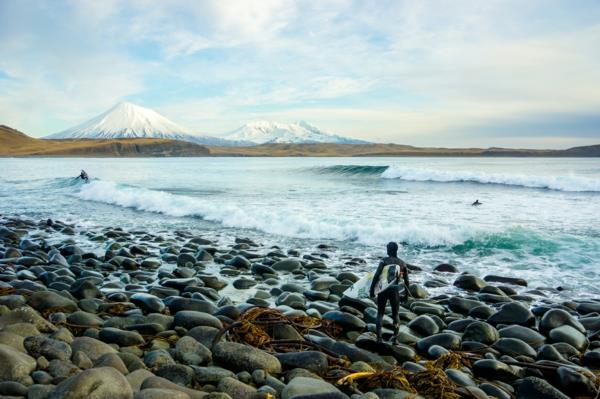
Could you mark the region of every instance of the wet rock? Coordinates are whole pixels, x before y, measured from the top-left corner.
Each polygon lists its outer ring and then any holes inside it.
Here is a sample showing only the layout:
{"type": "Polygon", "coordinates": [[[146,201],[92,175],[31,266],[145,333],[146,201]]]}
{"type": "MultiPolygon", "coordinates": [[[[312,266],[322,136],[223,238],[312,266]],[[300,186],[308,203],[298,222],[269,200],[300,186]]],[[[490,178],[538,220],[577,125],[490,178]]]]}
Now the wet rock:
{"type": "Polygon", "coordinates": [[[353,315],[345,312],[337,311],[328,311],[323,315],[323,319],[335,321],[338,324],[346,331],[362,331],[366,327],[366,323],[364,321],[353,315]]]}
{"type": "Polygon", "coordinates": [[[134,399],[187,399],[191,397],[183,392],[178,391],[169,389],[149,388],[138,392],[134,395],[134,399]]]}
{"type": "Polygon", "coordinates": [[[582,351],[587,347],[589,343],[585,335],[570,325],[562,325],[551,330],[548,334],[550,340],[554,342],[564,342],[569,344],[576,348],[577,350],[582,351]]]}
{"type": "Polygon", "coordinates": [[[528,327],[535,324],[535,317],[529,309],[519,302],[512,302],[502,305],[498,312],[497,312],[488,318],[487,322],[493,325],[504,324],[517,324],[528,327]]]}
{"type": "Polygon", "coordinates": [[[316,351],[304,351],[302,352],[292,352],[276,354],[275,355],[284,369],[303,368],[321,375],[326,372],[328,368],[328,358],[324,353],[316,351]]]}
{"type": "Polygon", "coordinates": [[[251,372],[257,369],[263,369],[270,373],[277,374],[281,372],[281,364],[276,357],[253,347],[247,345],[231,342],[220,342],[213,347],[213,360],[217,363],[234,370],[251,372]]]}
{"type": "Polygon", "coordinates": [[[205,346],[192,337],[186,336],[178,340],[175,347],[175,358],[185,365],[201,365],[210,363],[212,360],[212,352],[205,346]]]}
{"type": "Polygon", "coordinates": [[[139,333],[135,331],[126,331],[116,328],[112,328],[108,327],[100,330],[99,335],[100,340],[107,343],[112,343],[116,344],[120,346],[129,346],[140,345],[144,343],[145,341],[139,333]]]}
{"type": "Polygon", "coordinates": [[[597,369],[598,368],[600,368],[600,349],[595,349],[591,351],[587,351],[582,358],[582,362],[585,366],[597,369]]]}
{"type": "Polygon", "coordinates": [[[490,345],[497,341],[499,337],[498,331],[491,325],[485,322],[477,321],[468,325],[465,329],[462,339],[465,341],[472,341],[479,342],[485,344],[490,345]]]}
{"type": "Polygon", "coordinates": [[[75,297],[79,299],[90,298],[98,298],[103,297],[98,287],[91,280],[87,279],[80,279],[71,285],[69,292],[75,297]]]}
{"type": "Polygon", "coordinates": [[[421,353],[427,353],[428,349],[433,345],[438,345],[446,349],[451,350],[456,350],[460,349],[461,341],[461,337],[455,334],[451,333],[440,333],[424,338],[420,339],[416,344],[417,350],[421,353]]]}
{"type": "Polygon", "coordinates": [[[158,349],[152,351],[146,352],[144,356],[144,363],[148,368],[152,369],[156,369],[164,365],[170,364],[171,365],[176,364],[169,352],[164,349],[158,349]]]}
{"type": "Polygon", "coordinates": [[[194,373],[191,367],[185,365],[179,364],[164,364],[160,366],[155,370],[156,376],[164,378],[176,384],[183,386],[187,386],[191,384],[193,377],[194,373]]]}
{"type": "Polygon", "coordinates": [[[522,377],[521,372],[518,368],[508,365],[500,361],[491,359],[483,359],[474,362],[472,369],[476,377],[492,380],[498,380],[510,383],[522,377]]]}
{"type": "Polygon", "coordinates": [[[244,256],[238,255],[231,259],[232,260],[225,261],[225,265],[232,266],[236,268],[250,269],[251,267],[251,262],[246,258],[244,256]]]}
{"type": "Polygon", "coordinates": [[[246,399],[250,399],[254,398],[257,389],[234,378],[230,377],[224,377],[219,383],[217,389],[221,392],[228,394],[232,398],[246,399]]]}
{"type": "Polygon", "coordinates": [[[497,282],[527,287],[527,281],[521,278],[509,277],[493,275],[487,275],[484,277],[484,281],[489,282],[497,282]]]}
{"type": "Polygon", "coordinates": [[[459,288],[472,291],[478,291],[486,285],[485,281],[473,275],[467,274],[462,274],[454,281],[453,285],[459,288]]]}
{"type": "Polygon", "coordinates": [[[12,331],[20,335],[26,336],[29,335],[36,335],[40,332],[52,332],[56,330],[55,326],[40,316],[36,311],[29,307],[23,307],[12,310],[0,316],[0,328],[5,331],[12,331]],[[14,328],[18,327],[27,328],[27,332],[21,334],[14,328]],[[33,332],[37,330],[37,334],[33,332]]]}
{"type": "Polygon", "coordinates": [[[544,344],[545,340],[545,337],[534,330],[530,328],[525,327],[518,325],[513,325],[502,328],[498,331],[501,338],[517,338],[522,340],[527,343],[534,348],[537,348],[544,344]]]}
{"type": "Polygon", "coordinates": [[[192,399],[204,399],[208,393],[186,388],[176,384],[164,378],[156,376],[152,376],[143,381],[140,392],[147,389],[166,389],[184,393],[188,395],[192,399]]]}
{"type": "Polygon", "coordinates": [[[560,386],[562,391],[576,397],[581,396],[595,396],[597,393],[593,382],[585,375],[569,367],[558,367],[557,372],[560,386]]]}
{"type": "Polygon", "coordinates": [[[318,398],[337,399],[348,399],[348,396],[340,391],[334,386],[322,380],[304,377],[294,377],[284,389],[282,393],[282,399],[318,398]]]}
{"type": "Polygon", "coordinates": [[[229,377],[233,377],[236,375],[234,373],[226,369],[220,367],[212,366],[207,367],[193,367],[195,380],[196,381],[201,384],[216,384],[224,378],[229,377]]]}
{"type": "Polygon", "coordinates": [[[55,359],[67,360],[70,359],[72,353],[71,346],[64,342],[39,335],[40,336],[31,336],[24,339],[23,344],[28,353],[35,358],[42,356],[50,360],[55,359]]]}
{"type": "Polygon", "coordinates": [[[143,382],[148,378],[154,376],[153,373],[145,369],[138,369],[125,376],[132,389],[135,392],[139,391],[143,382]]]}
{"type": "Polygon", "coordinates": [[[63,312],[70,313],[78,310],[77,304],[73,301],[63,296],[51,291],[37,291],[30,296],[27,303],[38,312],[43,313],[47,311],[58,312],[63,312]]]}
{"type": "Polygon", "coordinates": [[[216,317],[210,314],[200,311],[185,310],[177,312],[174,319],[174,326],[178,326],[183,327],[187,329],[191,329],[198,326],[207,326],[219,329],[221,329],[223,326],[220,320],[216,317]]]}
{"type": "Polygon", "coordinates": [[[552,330],[563,325],[567,325],[572,327],[581,333],[584,334],[586,331],[582,324],[573,316],[564,310],[562,309],[551,309],[544,314],[541,319],[539,325],[539,329],[541,333],[546,335],[552,330]]]}
{"type": "Polygon", "coordinates": [[[131,302],[138,306],[146,312],[152,312],[161,313],[166,308],[162,300],[154,295],[146,293],[135,293],[130,298],[131,302]]]}
{"type": "Polygon", "coordinates": [[[128,370],[125,364],[117,354],[113,353],[107,353],[98,358],[93,364],[94,368],[105,367],[111,367],[117,370],[124,375],[128,374],[128,370]]]}
{"type": "Polygon", "coordinates": [[[417,317],[408,323],[408,327],[414,331],[424,336],[428,336],[436,334],[440,331],[439,327],[432,318],[426,315],[422,315],[417,317]]]}
{"type": "Polygon", "coordinates": [[[133,396],[133,392],[129,384],[123,375],[116,370],[110,367],[101,367],[87,370],[68,378],[56,386],[55,390],[50,394],[49,399],[80,399],[101,398],[124,399],[131,399],[133,396]]]}
{"type": "Polygon", "coordinates": [[[311,281],[311,289],[314,290],[320,291],[329,289],[336,285],[339,285],[339,281],[335,278],[330,276],[326,276],[322,277],[319,277],[311,281]]]}
{"type": "Polygon", "coordinates": [[[28,378],[30,373],[36,368],[36,361],[28,355],[18,351],[11,347],[0,343],[0,364],[3,365],[0,369],[0,381],[15,381],[19,382],[24,381],[28,378]]]}
{"type": "Polygon", "coordinates": [[[276,271],[292,272],[295,271],[300,270],[302,267],[300,260],[288,258],[274,263],[271,267],[276,271]]]}
{"type": "Polygon", "coordinates": [[[434,271],[438,272],[453,273],[458,273],[458,269],[455,266],[448,264],[443,263],[438,265],[434,268],[434,271]]]}
{"type": "Polygon", "coordinates": [[[449,379],[459,386],[465,387],[470,386],[477,386],[471,377],[471,376],[464,372],[460,370],[454,369],[446,369],[445,372],[449,379]]]}
{"type": "Polygon", "coordinates": [[[475,308],[483,305],[483,303],[479,301],[460,297],[455,296],[450,298],[448,302],[449,309],[455,312],[463,314],[468,314],[471,310],[475,308]]]}
{"type": "Polygon", "coordinates": [[[28,390],[26,386],[17,382],[11,381],[0,382],[0,396],[4,397],[9,396],[26,396],[28,390]]]}
{"type": "Polygon", "coordinates": [[[116,353],[117,351],[112,347],[103,342],[93,338],[84,336],[76,337],[71,344],[72,352],[75,353],[79,351],[87,355],[90,360],[94,361],[104,354],[109,353],[116,353]]]}
{"type": "Polygon", "coordinates": [[[167,303],[167,300],[165,300],[165,304],[169,307],[171,314],[175,314],[181,311],[193,311],[202,312],[210,314],[214,314],[217,310],[215,304],[207,300],[200,299],[179,297],[169,298],[167,303]]]}
{"type": "Polygon", "coordinates": [[[519,339],[515,338],[502,338],[492,345],[493,348],[497,350],[501,353],[510,356],[515,357],[523,355],[523,356],[527,356],[532,358],[536,358],[536,352],[533,348],[523,341],[519,339]]]}
{"type": "Polygon", "coordinates": [[[516,399],[538,399],[542,398],[547,399],[568,399],[569,397],[561,392],[550,384],[550,383],[540,378],[534,377],[526,377],[517,385],[516,392],[516,399]]]}

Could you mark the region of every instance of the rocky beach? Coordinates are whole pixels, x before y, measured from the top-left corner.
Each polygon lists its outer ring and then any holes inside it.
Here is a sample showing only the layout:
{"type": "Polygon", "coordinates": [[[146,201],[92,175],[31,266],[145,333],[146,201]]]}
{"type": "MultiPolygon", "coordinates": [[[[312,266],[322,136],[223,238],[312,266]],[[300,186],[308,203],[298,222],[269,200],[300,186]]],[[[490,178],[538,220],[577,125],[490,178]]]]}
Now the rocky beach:
{"type": "Polygon", "coordinates": [[[163,234],[114,227],[97,230],[49,219],[37,220],[4,215],[0,217],[0,396],[34,399],[117,398],[240,398],[327,399],[458,398],[542,398],[597,397],[600,362],[600,300],[552,296],[561,289],[535,288],[517,276],[463,274],[453,264],[411,265],[411,295],[400,310],[401,327],[397,343],[390,343],[392,320],[386,315],[383,344],[375,341],[376,304],[368,299],[351,299],[342,293],[361,277],[357,267],[374,260],[352,257],[324,243],[309,251],[263,245],[245,237],[216,237],[193,230],[168,231],[163,234]]]}

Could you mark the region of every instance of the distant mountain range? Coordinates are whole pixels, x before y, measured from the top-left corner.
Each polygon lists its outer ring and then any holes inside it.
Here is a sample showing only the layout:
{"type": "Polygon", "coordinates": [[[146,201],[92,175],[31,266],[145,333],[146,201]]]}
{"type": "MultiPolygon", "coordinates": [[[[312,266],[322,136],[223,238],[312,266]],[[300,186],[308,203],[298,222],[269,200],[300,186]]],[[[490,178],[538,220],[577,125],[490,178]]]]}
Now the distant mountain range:
{"type": "Polygon", "coordinates": [[[0,125],[0,157],[33,157],[38,156],[77,157],[184,157],[218,156],[245,157],[286,157],[301,156],[324,157],[353,157],[370,156],[393,157],[417,157],[421,156],[434,157],[600,157],[600,145],[583,146],[562,150],[542,150],[495,148],[482,149],[478,148],[423,148],[405,145],[391,144],[346,144],[324,143],[271,143],[247,146],[206,146],[186,141],[161,138],[122,138],[100,139],[36,139],[9,127],[0,125]]]}
{"type": "Polygon", "coordinates": [[[228,146],[247,146],[276,143],[304,144],[313,143],[366,144],[366,141],[357,140],[327,133],[304,121],[288,124],[264,121],[248,123],[239,128],[220,137],[198,135],[193,133],[188,129],[170,120],[153,110],[130,103],[124,102],[117,105],[105,112],[81,124],[60,132],[44,137],[46,139],[106,139],[129,138],[149,138],[181,140],[205,145],[228,146]]]}

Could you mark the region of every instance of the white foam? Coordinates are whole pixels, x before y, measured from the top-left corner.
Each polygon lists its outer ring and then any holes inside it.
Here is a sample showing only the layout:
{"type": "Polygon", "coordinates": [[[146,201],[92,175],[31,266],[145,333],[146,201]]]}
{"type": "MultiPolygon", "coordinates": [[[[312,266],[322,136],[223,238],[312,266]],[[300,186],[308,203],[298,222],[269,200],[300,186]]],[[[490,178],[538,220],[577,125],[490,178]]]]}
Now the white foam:
{"type": "Polygon", "coordinates": [[[329,217],[316,213],[310,214],[280,207],[267,209],[259,205],[254,206],[246,204],[226,203],[217,201],[214,196],[204,199],[172,194],[167,192],[125,186],[106,181],[94,181],[82,186],[75,195],[80,199],[99,202],[177,217],[199,217],[206,220],[217,222],[227,227],[248,228],[282,236],[317,239],[331,239],[356,241],[366,244],[377,245],[392,240],[408,243],[412,245],[430,246],[453,245],[461,243],[481,232],[471,226],[446,226],[437,224],[432,226],[411,222],[400,225],[396,223],[374,221],[367,223],[361,220],[336,216],[329,217]]]}
{"type": "Polygon", "coordinates": [[[557,176],[530,175],[497,173],[475,172],[455,170],[441,170],[425,168],[412,168],[395,165],[391,165],[388,169],[383,172],[381,176],[387,179],[398,179],[410,181],[455,182],[470,182],[486,184],[496,184],[547,189],[572,192],[600,192],[600,179],[590,177],[569,175],[557,176]]]}

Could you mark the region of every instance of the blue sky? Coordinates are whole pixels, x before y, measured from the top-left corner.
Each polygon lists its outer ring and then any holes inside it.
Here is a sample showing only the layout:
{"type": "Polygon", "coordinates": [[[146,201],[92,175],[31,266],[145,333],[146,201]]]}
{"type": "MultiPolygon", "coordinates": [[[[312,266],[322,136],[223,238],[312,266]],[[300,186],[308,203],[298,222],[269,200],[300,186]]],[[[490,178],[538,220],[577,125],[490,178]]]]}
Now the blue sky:
{"type": "Polygon", "coordinates": [[[52,1],[1,0],[0,13],[0,122],[37,137],[63,130],[99,114],[120,101],[129,101],[151,108],[198,133],[220,135],[252,120],[298,121],[303,119],[329,132],[367,140],[418,145],[539,147],[554,148],[600,143],[600,1],[478,1],[344,1],[231,0],[176,1],[56,0],[52,1]]]}

